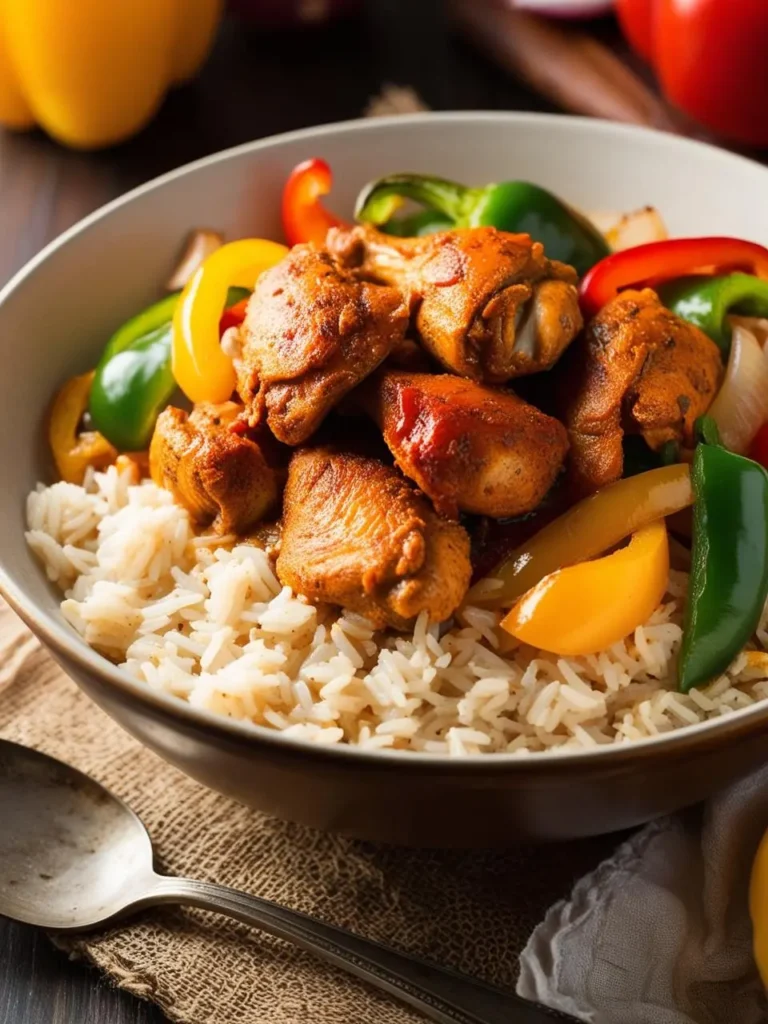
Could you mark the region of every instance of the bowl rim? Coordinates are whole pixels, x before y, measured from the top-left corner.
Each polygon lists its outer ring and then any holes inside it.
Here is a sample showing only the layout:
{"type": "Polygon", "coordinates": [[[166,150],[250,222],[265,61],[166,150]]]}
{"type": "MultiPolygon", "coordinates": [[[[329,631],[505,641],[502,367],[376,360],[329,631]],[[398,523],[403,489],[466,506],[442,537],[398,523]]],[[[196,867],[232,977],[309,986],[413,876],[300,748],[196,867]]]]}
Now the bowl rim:
{"type": "MultiPolygon", "coordinates": [[[[125,698],[149,706],[161,714],[182,720],[189,727],[209,731],[221,741],[274,745],[276,751],[326,759],[342,759],[383,769],[410,765],[414,771],[494,774],[499,771],[525,775],[530,769],[555,770],[575,765],[609,768],[709,742],[723,744],[768,722],[768,699],[729,714],[658,735],[620,744],[607,744],[580,750],[537,752],[526,757],[515,753],[465,755],[461,757],[404,750],[368,749],[349,744],[319,744],[246,721],[235,720],[195,706],[167,692],[156,690],[136,679],[90,647],[65,623],[54,619],[37,604],[0,564],[0,594],[33,632],[65,662],[73,661],[81,670],[118,689],[125,698]]],[[[244,155],[303,140],[313,144],[327,136],[373,132],[396,125],[442,122],[455,124],[485,122],[511,127],[522,124],[544,123],[557,132],[576,132],[642,140],[646,146],[688,152],[694,149],[723,164],[748,168],[768,182],[768,168],[744,156],[696,139],[668,134],[650,128],[562,114],[471,110],[406,114],[335,122],[286,132],[227,148],[183,165],[138,186],[98,208],[56,237],[14,274],[0,290],[0,310],[7,299],[42,264],[75,237],[86,232],[120,208],[157,189],[196,172],[244,155]]]]}

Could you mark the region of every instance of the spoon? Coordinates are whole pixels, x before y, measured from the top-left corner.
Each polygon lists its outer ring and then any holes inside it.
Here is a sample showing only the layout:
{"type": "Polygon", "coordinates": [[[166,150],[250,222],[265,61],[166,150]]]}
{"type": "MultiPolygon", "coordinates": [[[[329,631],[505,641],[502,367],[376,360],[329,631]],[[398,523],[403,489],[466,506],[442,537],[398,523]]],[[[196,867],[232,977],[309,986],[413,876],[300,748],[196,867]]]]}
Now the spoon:
{"type": "Polygon", "coordinates": [[[141,820],[125,804],[94,780],[60,761],[25,747],[0,739],[0,915],[55,931],[84,931],[108,925],[139,909],[162,904],[184,904],[222,913],[306,949],[420,1010],[426,1017],[441,1024],[542,1024],[553,1019],[575,1020],[566,1015],[393,950],[267,900],[215,884],[160,875],[154,871],[151,840],[141,820]]]}

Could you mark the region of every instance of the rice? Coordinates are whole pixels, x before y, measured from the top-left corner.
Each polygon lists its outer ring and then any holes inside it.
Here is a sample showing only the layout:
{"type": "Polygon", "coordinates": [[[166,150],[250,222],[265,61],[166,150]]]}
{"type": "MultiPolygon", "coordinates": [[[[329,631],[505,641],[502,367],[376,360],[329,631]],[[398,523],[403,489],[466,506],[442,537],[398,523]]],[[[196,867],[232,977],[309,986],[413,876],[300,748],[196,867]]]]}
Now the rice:
{"type": "MultiPolygon", "coordinates": [[[[460,756],[504,751],[522,756],[541,751],[567,751],[635,741],[724,715],[768,697],[768,609],[764,613],[754,641],[714,683],[685,695],[674,690],[687,575],[672,571],[666,596],[649,621],[606,651],[585,657],[560,657],[520,645],[500,629],[498,613],[466,604],[447,626],[430,625],[422,613],[409,635],[377,630],[358,614],[311,603],[278,582],[270,556],[260,548],[228,538],[196,537],[186,511],[163,489],[111,467],[103,473],[90,473],[82,487],[64,483],[38,487],[27,500],[27,540],[52,582],[63,590],[62,614],[86,642],[122,666],[134,678],[215,713],[276,729],[316,744],[348,743],[371,749],[399,749],[460,756]]],[[[491,591],[499,584],[487,580],[483,586],[491,591]]]]}

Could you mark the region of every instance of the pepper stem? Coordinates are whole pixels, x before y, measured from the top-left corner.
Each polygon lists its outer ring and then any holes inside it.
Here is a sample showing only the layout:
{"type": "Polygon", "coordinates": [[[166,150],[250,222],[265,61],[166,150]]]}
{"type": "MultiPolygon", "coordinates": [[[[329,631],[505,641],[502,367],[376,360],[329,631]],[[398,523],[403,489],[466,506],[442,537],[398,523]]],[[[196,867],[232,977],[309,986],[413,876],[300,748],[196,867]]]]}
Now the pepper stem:
{"type": "Polygon", "coordinates": [[[358,221],[380,225],[387,222],[404,199],[410,199],[448,216],[457,226],[464,224],[482,192],[445,179],[415,174],[397,173],[372,181],[361,190],[356,203],[355,216],[358,221]]]}

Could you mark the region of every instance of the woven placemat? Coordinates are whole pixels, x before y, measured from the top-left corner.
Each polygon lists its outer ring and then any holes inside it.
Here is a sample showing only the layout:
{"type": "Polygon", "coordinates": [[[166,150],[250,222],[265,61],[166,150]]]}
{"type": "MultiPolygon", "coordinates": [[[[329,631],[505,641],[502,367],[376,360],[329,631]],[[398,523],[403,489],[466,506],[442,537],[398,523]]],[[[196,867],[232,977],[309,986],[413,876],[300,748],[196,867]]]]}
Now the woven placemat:
{"type": "MultiPolygon", "coordinates": [[[[608,838],[539,848],[519,847],[503,852],[451,852],[417,851],[362,843],[320,833],[262,815],[200,786],[141,746],[84,696],[8,608],[0,603],[0,735],[47,752],[86,771],[124,799],[140,814],[152,835],[163,870],[219,882],[265,896],[370,937],[512,989],[516,982],[518,952],[550,903],[567,894],[573,882],[612,849],[608,838]]],[[[64,949],[99,966],[119,986],[158,1003],[172,1020],[192,1024],[400,1024],[422,1020],[417,1014],[307,954],[249,928],[201,911],[158,909],[108,933],[57,941],[64,949]]]]}

